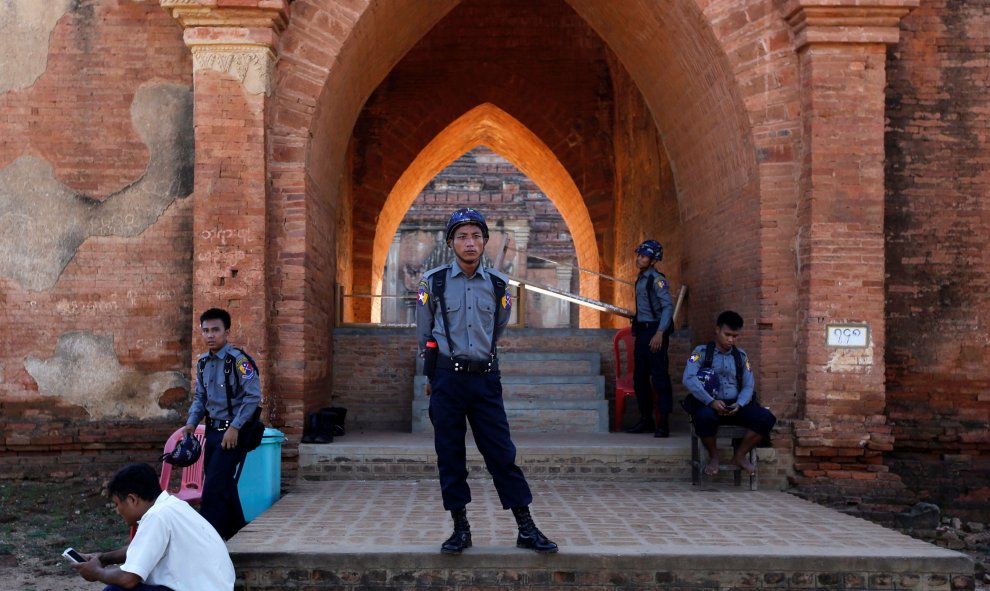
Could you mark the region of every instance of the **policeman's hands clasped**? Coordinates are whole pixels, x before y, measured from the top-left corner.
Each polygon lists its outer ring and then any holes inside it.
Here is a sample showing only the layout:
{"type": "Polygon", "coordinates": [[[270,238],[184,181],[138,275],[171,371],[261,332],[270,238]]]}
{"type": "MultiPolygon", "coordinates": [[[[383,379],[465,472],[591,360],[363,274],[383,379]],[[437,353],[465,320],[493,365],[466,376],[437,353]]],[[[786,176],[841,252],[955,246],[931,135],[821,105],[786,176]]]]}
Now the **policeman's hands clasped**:
{"type": "Polygon", "coordinates": [[[727,406],[723,400],[713,400],[709,406],[719,415],[726,416],[730,416],[738,412],[739,408],[738,402],[727,406]]]}

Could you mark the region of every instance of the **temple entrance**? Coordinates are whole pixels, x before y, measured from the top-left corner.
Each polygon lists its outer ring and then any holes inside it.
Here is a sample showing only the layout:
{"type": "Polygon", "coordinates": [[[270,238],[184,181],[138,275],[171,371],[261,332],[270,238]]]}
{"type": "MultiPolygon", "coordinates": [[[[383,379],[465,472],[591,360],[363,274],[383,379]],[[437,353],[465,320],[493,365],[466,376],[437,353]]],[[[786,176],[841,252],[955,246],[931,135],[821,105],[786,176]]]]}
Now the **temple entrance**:
{"type": "MultiPolygon", "coordinates": [[[[450,212],[466,203],[483,212],[491,223],[492,234],[484,260],[485,266],[494,267],[510,275],[571,292],[578,291],[577,276],[573,271],[577,262],[572,238],[563,218],[540,188],[507,160],[489,148],[478,147],[457,159],[430,181],[404,216],[394,236],[387,258],[382,281],[381,320],[382,324],[414,324],[418,286],[424,272],[451,261],[451,252],[445,241],[444,230],[450,212]]],[[[527,294],[523,318],[518,318],[519,306],[514,307],[510,323],[540,328],[577,328],[577,311],[573,304],[534,292],[530,298],[527,294]]]]}

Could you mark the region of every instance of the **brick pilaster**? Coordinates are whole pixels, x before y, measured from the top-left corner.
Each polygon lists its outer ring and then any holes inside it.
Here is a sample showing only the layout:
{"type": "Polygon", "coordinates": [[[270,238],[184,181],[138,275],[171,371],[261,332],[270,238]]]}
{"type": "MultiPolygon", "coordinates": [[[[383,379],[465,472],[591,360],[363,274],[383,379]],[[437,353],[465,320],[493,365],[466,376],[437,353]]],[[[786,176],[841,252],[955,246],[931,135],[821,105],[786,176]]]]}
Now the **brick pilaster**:
{"type": "MultiPolygon", "coordinates": [[[[262,367],[266,393],[273,382],[268,346],[269,304],[267,250],[267,195],[266,112],[271,94],[278,37],[289,18],[287,0],[160,0],[160,4],[184,27],[184,41],[193,54],[195,151],[193,298],[194,321],[202,310],[213,306],[227,308],[233,316],[232,341],[251,352],[262,367]]],[[[198,343],[198,326],[194,326],[194,343],[198,343]]],[[[270,398],[265,405],[273,408],[270,398]]]]}
{"type": "Polygon", "coordinates": [[[880,480],[897,487],[900,483],[882,464],[882,452],[891,449],[892,440],[885,416],[884,319],[884,109],[886,45],[898,42],[900,20],[919,0],[792,0],[785,9],[799,55],[802,98],[803,150],[796,244],[798,259],[799,293],[798,342],[799,387],[804,393],[803,419],[795,422],[797,484],[809,483],[819,479],[830,481],[846,494],[875,490],[880,480]],[[826,346],[826,326],[830,323],[867,323],[871,332],[867,348],[854,349],[826,346]]]}

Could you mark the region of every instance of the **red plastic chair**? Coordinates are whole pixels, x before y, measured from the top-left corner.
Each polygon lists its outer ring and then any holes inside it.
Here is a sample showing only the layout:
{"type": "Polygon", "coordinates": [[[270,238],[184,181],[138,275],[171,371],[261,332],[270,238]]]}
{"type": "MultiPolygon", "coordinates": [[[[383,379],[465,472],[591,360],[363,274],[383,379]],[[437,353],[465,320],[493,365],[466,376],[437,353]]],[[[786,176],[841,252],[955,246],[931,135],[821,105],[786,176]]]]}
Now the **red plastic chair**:
{"type": "MultiPolygon", "coordinates": [[[[634,372],[634,346],[635,340],[630,327],[620,329],[613,337],[613,347],[615,359],[616,376],[615,397],[615,431],[621,431],[626,397],[631,396],[635,398],[634,382],[633,378],[634,372]],[[622,361],[624,349],[625,363],[622,361]]],[[[657,391],[653,390],[654,408],[656,408],[657,391]]],[[[659,413],[655,410],[654,420],[659,421],[659,413]]]]}
{"type": "MultiPolygon", "coordinates": [[[[173,466],[163,460],[160,479],[160,485],[163,490],[193,505],[198,505],[201,500],[204,477],[204,464],[205,452],[195,463],[182,469],[180,483],[178,489],[170,488],[170,483],[173,466]]],[[[183,436],[183,432],[181,428],[171,435],[165,444],[163,452],[167,453],[174,449],[183,436]]],[[[194,435],[205,449],[205,426],[200,425],[194,430],[194,435]]]]}

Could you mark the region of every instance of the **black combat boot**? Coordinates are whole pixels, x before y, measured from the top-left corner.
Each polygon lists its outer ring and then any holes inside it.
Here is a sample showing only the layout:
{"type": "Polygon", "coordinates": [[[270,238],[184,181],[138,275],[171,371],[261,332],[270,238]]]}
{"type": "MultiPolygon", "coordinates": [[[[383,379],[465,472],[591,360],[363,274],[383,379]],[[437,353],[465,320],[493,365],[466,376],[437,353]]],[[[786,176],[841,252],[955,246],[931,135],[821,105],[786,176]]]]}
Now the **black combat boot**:
{"type": "Polygon", "coordinates": [[[536,527],[529,510],[528,507],[511,508],[518,524],[519,532],[517,539],[517,547],[531,549],[539,553],[554,553],[558,552],[558,548],[557,544],[551,541],[536,527]]]}
{"type": "Polygon", "coordinates": [[[662,414],[660,418],[659,422],[656,429],[654,433],[654,437],[659,438],[668,438],[670,435],[669,420],[669,416],[666,414],[662,414]]]}
{"type": "Polygon", "coordinates": [[[454,530],[450,537],[442,544],[441,551],[444,554],[460,555],[463,550],[472,546],[470,528],[465,508],[450,510],[454,523],[454,530]]]}
{"type": "Polygon", "coordinates": [[[630,433],[634,434],[639,433],[646,433],[654,431],[654,425],[652,419],[640,419],[634,426],[624,430],[624,433],[630,433]]]}

